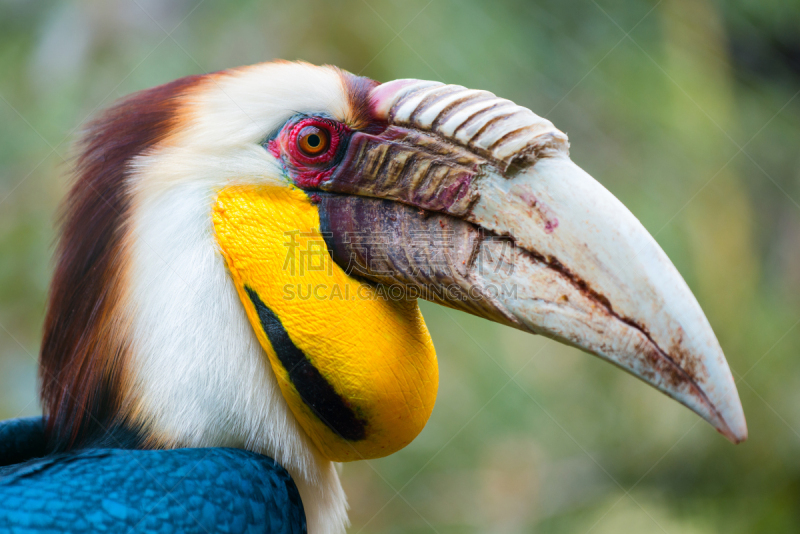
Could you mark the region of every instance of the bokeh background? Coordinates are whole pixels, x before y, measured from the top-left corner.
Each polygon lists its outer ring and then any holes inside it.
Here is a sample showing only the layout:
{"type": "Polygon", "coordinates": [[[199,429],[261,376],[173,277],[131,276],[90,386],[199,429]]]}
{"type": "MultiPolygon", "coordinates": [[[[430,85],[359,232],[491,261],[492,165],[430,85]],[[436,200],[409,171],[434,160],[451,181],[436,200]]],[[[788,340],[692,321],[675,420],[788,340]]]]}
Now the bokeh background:
{"type": "Polygon", "coordinates": [[[698,297],[730,361],[749,423],[750,440],[734,447],[686,409],[606,363],[569,348],[432,305],[422,305],[441,360],[440,396],[428,426],[412,445],[387,459],[344,465],[343,478],[351,503],[352,532],[733,533],[800,532],[800,95],[800,2],[796,0],[641,0],[522,1],[388,0],[291,1],[141,0],[26,1],[0,0],[0,418],[38,414],[35,367],[54,242],[54,214],[65,189],[71,146],[87,119],[120,96],[186,75],[279,58],[332,64],[380,80],[412,76],[485,89],[534,109],[570,135],[573,159],[629,206],[666,251],[698,297]]]}

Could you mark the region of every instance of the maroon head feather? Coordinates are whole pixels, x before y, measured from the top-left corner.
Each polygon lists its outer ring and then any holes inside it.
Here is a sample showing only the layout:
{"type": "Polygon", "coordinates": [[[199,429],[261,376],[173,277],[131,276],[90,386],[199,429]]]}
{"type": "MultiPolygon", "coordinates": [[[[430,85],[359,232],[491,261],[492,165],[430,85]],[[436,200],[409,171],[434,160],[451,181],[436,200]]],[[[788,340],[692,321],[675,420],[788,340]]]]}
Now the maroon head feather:
{"type": "Polygon", "coordinates": [[[180,97],[201,81],[203,76],[189,76],[158,87],[138,92],[112,107],[89,125],[80,145],[81,152],[75,167],[75,181],[62,207],[60,238],[56,253],[56,266],[49,296],[39,368],[42,401],[47,421],[47,431],[51,445],[56,450],[69,449],[99,438],[119,424],[120,392],[124,380],[126,356],[130,349],[127,319],[124,313],[126,285],[127,239],[130,199],[127,181],[131,159],[147,150],[167,137],[178,119],[180,97]]]}

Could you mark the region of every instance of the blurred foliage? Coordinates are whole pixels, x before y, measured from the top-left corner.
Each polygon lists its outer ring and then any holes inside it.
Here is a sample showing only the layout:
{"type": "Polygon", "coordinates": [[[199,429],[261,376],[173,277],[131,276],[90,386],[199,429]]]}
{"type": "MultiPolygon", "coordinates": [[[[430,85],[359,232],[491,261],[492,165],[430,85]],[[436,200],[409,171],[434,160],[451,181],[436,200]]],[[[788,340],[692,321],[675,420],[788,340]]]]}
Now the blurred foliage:
{"type": "Polygon", "coordinates": [[[56,207],[64,191],[72,144],[88,117],[122,95],[186,75],[279,58],[334,64],[381,81],[403,77],[429,78],[490,90],[545,115],[570,136],[573,158],[630,207],[667,252],[694,291],[716,331],[736,377],[752,437],[744,445],[732,446],[687,410],[611,366],[566,347],[425,303],[423,309],[439,352],[441,369],[440,397],[429,425],[412,445],[387,459],[344,465],[343,476],[352,507],[352,532],[733,532],[800,532],[800,185],[800,2],[796,0],[661,0],[531,1],[379,0],[296,1],[126,0],[38,1],[0,0],[0,417],[37,413],[35,364],[51,262],[56,207]]]}

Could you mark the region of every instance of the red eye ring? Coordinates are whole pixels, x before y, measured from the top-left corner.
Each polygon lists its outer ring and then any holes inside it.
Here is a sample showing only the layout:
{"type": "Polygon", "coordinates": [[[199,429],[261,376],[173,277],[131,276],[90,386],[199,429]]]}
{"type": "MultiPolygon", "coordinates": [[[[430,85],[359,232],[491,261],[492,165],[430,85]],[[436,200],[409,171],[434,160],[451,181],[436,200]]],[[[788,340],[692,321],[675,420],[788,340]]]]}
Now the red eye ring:
{"type": "Polygon", "coordinates": [[[340,133],[335,123],[322,119],[308,118],[298,122],[292,127],[287,144],[287,148],[293,159],[303,164],[310,165],[326,164],[332,160],[337,152],[340,140],[340,133]]]}

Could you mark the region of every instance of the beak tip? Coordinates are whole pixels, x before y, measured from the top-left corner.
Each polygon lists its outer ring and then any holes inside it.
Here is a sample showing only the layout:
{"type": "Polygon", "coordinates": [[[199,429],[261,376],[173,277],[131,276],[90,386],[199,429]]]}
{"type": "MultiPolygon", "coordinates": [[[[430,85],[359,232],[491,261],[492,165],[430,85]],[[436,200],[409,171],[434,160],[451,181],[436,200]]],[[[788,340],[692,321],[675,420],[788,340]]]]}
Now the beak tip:
{"type": "Polygon", "coordinates": [[[748,439],[748,430],[745,418],[743,414],[738,418],[737,424],[732,427],[728,427],[730,433],[726,437],[734,444],[738,444],[743,442],[748,439]]]}
{"type": "Polygon", "coordinates": [[[721,433],[732,443],[735,445],[742,443],[748,439],[748,432],[746,427],[740,430],[735,431],[735,432],[728,428],[721,430],[717,430],[721,433]]]}
{"type": "Polygon", "coordinates": [[[731,443],[736,444],[742,443],[748,439],[748,430],[745,416],[737,396],[734,409],[724,415],[717,412],[716,416],[711,422],[715,429],[728,439],[731,443]]]}

